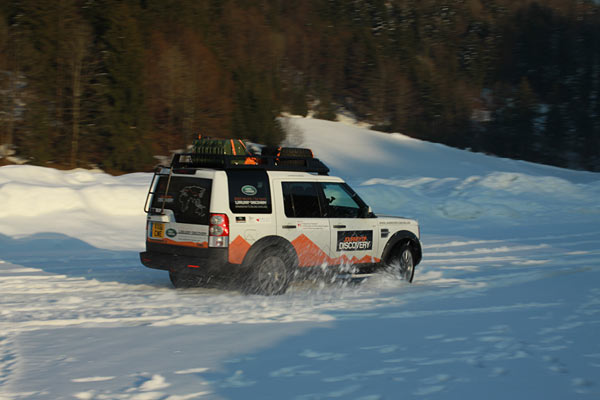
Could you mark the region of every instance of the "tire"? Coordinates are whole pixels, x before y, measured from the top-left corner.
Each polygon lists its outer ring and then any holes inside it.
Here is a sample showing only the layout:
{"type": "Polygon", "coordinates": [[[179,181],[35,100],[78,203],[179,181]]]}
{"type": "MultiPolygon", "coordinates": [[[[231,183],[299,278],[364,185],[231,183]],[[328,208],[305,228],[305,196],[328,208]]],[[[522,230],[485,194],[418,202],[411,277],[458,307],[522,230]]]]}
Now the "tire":
{"type": "Polygon", "coordinates": [[[306,148],[284,147],[282,147],[280,151],[280,156],[283,157],[290,157],[309,158],[313,158],[313,154],[311,150],[306,148]]]}
{"type": "Polygon", "coordinates": [[[277,155],[279,152],[279,147],[273,146],[267,146],[262,148],[261,153],[262,156],[273,156],[271,157],[277,156],[277,155]]]}
{"type": "Polygon", "coordinates": [[[261,155],[265,156],[280,157],[290,157],[309,158],[313,158],[312,150],[305,148],[290,147],[286,147],[266,146],[261,150],[261,155]]]}
{"type": "Polygon", "coordinates": [[[306,159],[313,159],[313,154],[310,149],[289,147],[266,147],[262,149],[262,156],[273,157],[276,165],[283,166],[306,166],[307,163],[306,159]],[[286,159],[287,157],[297,158],[299,159],[286,159]]]}
{"type": "Polygon", "coordinates": [[[242,292],[246,294],[253,294],[269,296],[276,295],[280,295],[286,292],[292,280],[293,275],[293,271],[287,259],[285,250],[275,246],[267,248],[256,257],[248,267],[247,274],[247,278],[243,284],[242,288],[242,292]]]}
{"type": "Polygon", "coordinates": [[[413,281],[415,268],[415,264],[414,262],[415,258],[414,253],[409,243],[410,242],[405,242],[395,247],[390,257],[386,264],[386,269],[398,278],[406,281],[410,283],[413,281]]]}
{"type": "Polygon", "coordinates": [[[193,276],[188,274],[180,273],[182,272],[169,271],[169,277],[172,284],[175,288],[188,288],[197,287],[197,279],[193,276]]]}

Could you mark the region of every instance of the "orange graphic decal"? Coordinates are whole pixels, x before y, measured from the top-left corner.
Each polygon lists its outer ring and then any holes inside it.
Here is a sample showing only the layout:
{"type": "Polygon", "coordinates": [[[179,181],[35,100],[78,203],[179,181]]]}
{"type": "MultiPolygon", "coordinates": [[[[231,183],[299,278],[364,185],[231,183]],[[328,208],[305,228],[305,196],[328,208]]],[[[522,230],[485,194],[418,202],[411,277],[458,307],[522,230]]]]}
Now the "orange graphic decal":
{"type": "Polygon", "coordinates": [[[241,264],[246,254],[251,246],[245,239],[238,235],[229,245],[229,253],[228,262],[235,264],[241,264]]]}
{"type": "Polygon", "coordinates": [[[345,255],[340,256],[342,257],[334,258],[330,258],[330,265],[351,264],[358,264],[371,263],[380,262],[380,259],[375,257],[369,256],[365,256],[359,259],[355,257],[349,258],[345,255]]]}
{"type": "Polygon", "coordinates": [[[313,266],[320,265],[324,263],[328,263],[329,259],[328,255],[324,252],[313,242],[309,238],[303,234],[294,239],[291,243],[295,249],[298,256],[299,266],[313,266]]]}

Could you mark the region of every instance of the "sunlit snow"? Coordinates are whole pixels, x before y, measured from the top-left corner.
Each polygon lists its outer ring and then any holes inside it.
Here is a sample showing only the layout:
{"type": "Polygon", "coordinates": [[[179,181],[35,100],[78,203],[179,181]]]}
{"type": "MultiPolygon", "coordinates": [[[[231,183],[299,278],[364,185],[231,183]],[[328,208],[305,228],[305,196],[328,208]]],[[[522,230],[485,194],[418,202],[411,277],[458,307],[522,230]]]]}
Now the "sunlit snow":
{"type": "Polygon", "coordinates": [[[214,289],[173,290],[165,272],[147,269],[139,263],[138,253],[144,246],[145,215],[142,209],[152,174],[140,173],[114,177],[94,170],[61,171],[24,165],[0,167],[0,399],[363,399],[533,399],[599,398],[600,386],[600,174],[568,170],[462,151],[393,134],[374,132],[358,126],[306,118],[287,117],[286,126],[294,131],[290,140],[308,147],[332,169],[332,174],[344,177],[378,214],[409,216],[420,220],[424,255],[411,286],[381,272],[361,284],[298,283],[283,296],[261,297],[214,289]]]}

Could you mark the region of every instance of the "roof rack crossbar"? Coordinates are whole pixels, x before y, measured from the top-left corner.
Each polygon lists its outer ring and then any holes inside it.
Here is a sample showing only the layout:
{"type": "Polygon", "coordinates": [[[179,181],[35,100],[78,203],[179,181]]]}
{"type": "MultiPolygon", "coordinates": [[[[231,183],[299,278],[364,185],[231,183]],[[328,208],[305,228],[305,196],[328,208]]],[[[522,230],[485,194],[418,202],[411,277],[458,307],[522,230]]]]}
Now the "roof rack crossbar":
{"type": "Polygon", "coordinates": [[[218,155],[198,153],[178,153],[173,156],[171,164],[171,168],[176,169],[189,169],[208,168],[225,170],[232,169],[253,169],[308,172],[323,175],[327,175],[330,169],[322,162],[319,159],[307,157],[283,156],[240,155],[218,155]]]}

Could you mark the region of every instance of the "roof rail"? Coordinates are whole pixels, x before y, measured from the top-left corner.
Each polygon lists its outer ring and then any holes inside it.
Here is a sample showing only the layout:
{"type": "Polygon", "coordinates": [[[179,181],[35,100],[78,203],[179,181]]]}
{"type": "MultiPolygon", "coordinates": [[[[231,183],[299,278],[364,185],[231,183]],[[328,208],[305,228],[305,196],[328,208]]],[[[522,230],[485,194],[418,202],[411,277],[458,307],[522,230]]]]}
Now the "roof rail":
{"type": "Polygon", "coordinates": [[[232,155],[216,154],[194,153],[178,153],[173,156],[171,164],[171,169],[192,169],[207,168],[223,170],[243,169],[254,170],[265,170],[296,171],[314,173],[321,175],[328,175],[329,169],[326,165],[317,158],[309,157],[288,156],[276,155],[232,155]]]}

